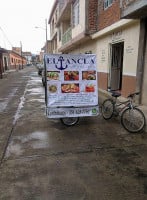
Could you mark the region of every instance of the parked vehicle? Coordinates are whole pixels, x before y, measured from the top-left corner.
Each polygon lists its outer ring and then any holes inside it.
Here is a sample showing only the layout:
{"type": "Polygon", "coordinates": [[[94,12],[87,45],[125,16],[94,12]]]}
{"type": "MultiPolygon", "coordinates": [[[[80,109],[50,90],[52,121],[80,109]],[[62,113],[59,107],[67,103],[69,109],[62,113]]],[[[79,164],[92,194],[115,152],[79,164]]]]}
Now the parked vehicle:
{"type": "Polygon", "coordinates": [[[122,126],[128,131],[132,133],[134,133],[141,132],[145,127],[145,118],[144,114],[137,106],[133,104],[135,96],[140,94],[138,93],[140,92],[133,93],[129,95],[128,96],[126,100],[122,101],[117,98],[121,96],[121,93],[116,92],[112,91],[111,93],[112,97],[110,100],[110,98],[105,100],[104,101],[102,105],[102,114],[103,118],[107,120],[112,118],[114,116],[120,116],[122,126]]]}
{"type": "Polygon", "coordinates": [[[41,63],[38,67],[38,75],[42,75],[42,72],[44,68],[44,65],[42,64],[41,63]]]}
{"type": "Polygon", "coordinates": [[[98,99],[98,94],[97,77],[96,55],[92,54],[91,55],[81,54],[77,55],[73,54],[62,54],[62,56],[59,54],[49,54],[44,58],[48,57],[45,60],[45,92],[46,114],[47,118],[59,118],[62,123],[67,126],[72,126],[78,123],[80,117],[96,116],[99,114],[98,99]],[[68,65],[64,65],[66,63],[67,64],[67,60],[73,60],[77,63],[75,69],[75,62],[71,63],[68,69],[68,65]],[[87,62],[80,63],[78,62],[79,58],[84,60],[87,62]],[[48,60],[53,60],[57,62],[48,63],[48,60]],[[92,64],[89,70],[89,64],[92,60],[92,64]],[[66,62],[63,64],[62,61],[66,62]]]}
{"type": "Polygon", "coordinates": [[[42,78],[42,83],[44,87],[45,85],[45,69],[43,69],[41,74],[42,78]]]}

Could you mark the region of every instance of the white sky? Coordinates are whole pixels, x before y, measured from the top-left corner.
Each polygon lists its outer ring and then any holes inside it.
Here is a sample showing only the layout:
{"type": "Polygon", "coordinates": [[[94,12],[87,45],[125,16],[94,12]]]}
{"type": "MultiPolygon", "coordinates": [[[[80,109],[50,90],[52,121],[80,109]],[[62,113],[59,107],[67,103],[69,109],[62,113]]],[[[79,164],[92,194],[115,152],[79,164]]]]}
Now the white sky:
{"type": "MultiPolygon", "coordinates": [[[[45,24],[45,20],[46,18],[48,23],[48,21],[53,4],[56,1],[54,0],[2,0],[0,6],[0,47],[7,49],[12,49],[12,46],[16,47],[20,47],[20,43],[22,43],[22,50],[25,51],[29,51],[33,53],[38,54],[41,50],[45,43],[46,37],[45,24]],[[40,28],[36,29],[35,26],[41,27],[45,29],[40,28]]],[[[48,39],[50,39],[49,26],[50,25],[47,26],[48,32],[48,39]]]]}

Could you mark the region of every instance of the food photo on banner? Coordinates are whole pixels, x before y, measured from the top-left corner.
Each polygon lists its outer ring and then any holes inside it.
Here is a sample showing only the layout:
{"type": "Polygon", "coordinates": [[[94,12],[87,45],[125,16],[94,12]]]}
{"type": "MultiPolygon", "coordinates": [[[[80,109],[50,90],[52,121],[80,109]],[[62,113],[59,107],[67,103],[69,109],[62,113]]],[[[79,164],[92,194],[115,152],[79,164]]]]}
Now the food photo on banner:
{"type": "Polygon", "coordinates": [[[96,55],[92,54],[78,54],[80,55],[72,54],[45,54],[44,59],[46,75],[46,85],[45,89],[46,103],[46,114],[48,118],[76,117],[77,116],[81,117],[84,116],[95,116],[99,114],[98,103],[98,89],[97,70],[96,55]]]}

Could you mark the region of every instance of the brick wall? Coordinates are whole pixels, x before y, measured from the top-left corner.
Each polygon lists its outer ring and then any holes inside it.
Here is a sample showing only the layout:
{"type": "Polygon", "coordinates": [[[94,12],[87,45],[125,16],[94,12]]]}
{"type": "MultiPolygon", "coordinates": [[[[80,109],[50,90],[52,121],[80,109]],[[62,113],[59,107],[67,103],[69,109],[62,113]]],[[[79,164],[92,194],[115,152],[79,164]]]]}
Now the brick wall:
{"type": "Polygon", "coordinates": [[[87,15],[88,21],[88,30],[87,30],[89,34],[95,33],[97,30],[97,25],[98,9],[98,0],[89,0],[87,6],[88,6],[87,11],[88,9],[88,17],[87,15]]]}
{"type": "Polygon", "coordinates": [[[107,27],[120,20],[120,0],[113,0],[113,2],[111,6],[104,10],[104,0],[99,0],[98,7],[98,31],[102,30],[103,29],[106,27],[107,27]]]}

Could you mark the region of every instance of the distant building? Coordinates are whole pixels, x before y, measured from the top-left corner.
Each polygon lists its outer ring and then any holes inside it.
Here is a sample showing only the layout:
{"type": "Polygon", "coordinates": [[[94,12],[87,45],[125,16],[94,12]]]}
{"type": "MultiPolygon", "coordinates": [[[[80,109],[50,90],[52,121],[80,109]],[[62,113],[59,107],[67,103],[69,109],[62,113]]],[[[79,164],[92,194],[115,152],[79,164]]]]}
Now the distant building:
{"type": "Polygon", "coordinates": [[[31,65],[32,63],[32,53],[30,52],[22,52],[22,56],[26,58],[26,65],[31,65]]]}
{"type": "Polygon", "coordinates": [[[49,53],[48,54],[52,53],[52,41],[51,40],[47,40],[45,44],[42,48],[41,50],[45,53],[49,53]]]}
{"type": "Polygon", "coordinates": [[[44,53],[45,52],[41,51],[39,56],[40,58],[39,57],[41,63],[42,62],[43,62],[44,57],[44,53]]]}
{"type": "Polygon", "coordinates": [[[13,51],[9,50],[8,53],[9,51],[9,65],[10,69],[22,69],[27,63],[26,58],[17,53],[15,52],[17,51],[13,51]]]}
{"type": "Polygon", "coordinates": [[[0,78],[4,77],[3,76],[3,73],[7,70],[9,69],[9,58],[8,51],[6,49],[2,48],[0,48],[0,78]]]}
{"type": "Polygon", "coordinates": [[[14,69],[16,70],[21,69],[27,64],[27,60],[26,57],[22,56],[20,52],[21,49],[18,47],[19,48],[13,47],[15,48],[11,48],[14,50],[7,50],[3,48],[0,48],[0,78],[3,78],[3,74],[8,70],[12,70],[14,69]]]}
{"type": "Polygon", "coordinates": [[[22,48],[20,47],[12,47],[12,51],[20,55],[22,54],[22,48]]]}

